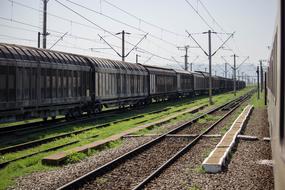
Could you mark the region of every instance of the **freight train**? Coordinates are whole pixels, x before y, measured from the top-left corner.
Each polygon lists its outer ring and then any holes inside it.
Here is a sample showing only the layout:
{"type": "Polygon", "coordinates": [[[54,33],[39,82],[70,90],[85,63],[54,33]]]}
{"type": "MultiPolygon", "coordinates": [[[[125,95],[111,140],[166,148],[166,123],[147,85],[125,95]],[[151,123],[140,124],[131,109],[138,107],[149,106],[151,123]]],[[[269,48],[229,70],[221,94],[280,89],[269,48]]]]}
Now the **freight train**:
{"type": "Polygon", "coordinates": [[[285,2],[282,0],[278,0],[278,12],[275,26],[275,30],[269,64],[268,73],[268,79],[267,98],[268,108],[267,106],[268,114],[268,118],[270,127],[271,143],[272,155],[274,162],[274,189],[279,190],[283,190],[285,187],[285,122],[285,62],[285,22],[285,2]]]}
{"type": "MultiPolygon", "coordinates": [[[[191,72],[172,69],[118,61],[79,55],[18,45],[0,43],[0,121],[6,121],[10,119],[38,117],[45,119],[49,117],[55,118],[58,115],[64,115],[69,118],[78,116],[85,112],[93,114],[101,111],[103,107],[118,106],[118,107],[133,106],[150,103],[154,101],[160,101],[178,98],[180,97],[201,95],[208,93],[208,85],[209,77],[208,73],[202,72],[191,72]]],[[[233,80],[227,78],[212,76],[213,92],[223,92],[233,90],[233,80]]],[[[245,87],[245,82],[241,81],[236,81],[237,90],[245,87]]]]}

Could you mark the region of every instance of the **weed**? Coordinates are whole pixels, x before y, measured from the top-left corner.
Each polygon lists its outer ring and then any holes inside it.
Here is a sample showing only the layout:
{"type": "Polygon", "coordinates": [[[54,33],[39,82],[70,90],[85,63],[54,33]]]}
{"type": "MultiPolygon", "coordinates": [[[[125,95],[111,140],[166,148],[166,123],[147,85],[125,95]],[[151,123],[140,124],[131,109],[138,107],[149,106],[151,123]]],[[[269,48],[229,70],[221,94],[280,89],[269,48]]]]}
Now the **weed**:
{"type": "Polygon", "coordinates": [[[96,182],[99,184],[103,184],[107,182],[108,180],[109,179],[102,177],[100,177],[96,179],[96,182]]]}
{"type": "Polygon", "coordinates": [[[194,170],[195,172],[200,174],[204,174],[205,172],[204,167],[203,169],[202,165],[197,166],[194,170]]]}
{"type": "Polygon", "coordinates": [[[200,189],[197,185],[193,185],[187,190],[200,190],[200,189]]]}
{"type": "MultiPolygon", "coordinates": [[[[128,129],[138,126],[138,122],[145,123],[153,122],[176,112],[207,103],[208,99],[205,95],[204,97],[188,98],[174,102],[166,102],[159,104],[153,104],[144,109],[128,112],[105,118],[99,119],[92,123],[79,124],[50,129],[46,131],[35,133],[31,135],[23,135],[23,138],[16,138],[11,141],[11,139],[3,137],[0,147],[5,147],[10,143],[14,144],[27,141],[28,139],[32,140],[44,138],[76,130],[95,126],[94,127],[111,122],[113,122],[108,126],[100,128],[95,128],[86,132],[60,139],[29,149],[7,154],[1,155],[0,161],[2,162],[47,149],[60,145],[66,144],[75,140],[79,140],[81,142],[66,146],[57,150],[43,153],[12,163],[0,170],[0,177],[1,181],[0,185],[0,189],[7,189],[9,185],[13,185],[15,179],[20,176],[24,176],[37,171],[42,171],[53,170],[58,167],[46,166],[41,163],[41,159],[49,155],[59,152],[69,150],[77,146],[81,146],[89,143],[104,139],[112,135],[117,134],[128,129]],[[120,120],[139,115],[143,115],[144,116],[129,120],[121,121],[120,120]],[[163,107],[165,110],[161,112],[153,113],[153,111],[161,110],[163,107]]],[[[212,97],[216,104],[207,108],[207,109],[211,109],[228,101],[236,98],[231,92],[218,95],[212,97]]],[[[70,156],[69,163],[78,162],[86,157],[97,153],[99,150],[90,150],[86,153],[77,153],[70,156]]],[[[202,114],[204,112],[200,111],[198,113],[192,114],[186,114],[178,117],[167,124],[172,123],[190,120],[198,115],[202,114]]],[[[120,145],[121,141],[116,141],[105,146],[103,149],[116,147],[120,145]]],[[[152,130],[146,130],[147,133],[155,131],[156,132],[160,132],[164,130],[162,127],[154,126],[152,130]]],[[[237,97],[249,91],[250,87],[237,92],[237,97]]]]}
{"type": "Polygon", "coordinates": [[[202,156],[205,157],[209,156],[210,152],[211,154],[212,149],[209,149],[205,150],[205,151],[202,156]]]}
{"type": "Polygon", "coordinates": [[[75,163],[80,161],[87,157],[87,154],[79,152],[78,153],[74,153],[68,156],[68,157],[65,162],[65,164],[75,163]]]}

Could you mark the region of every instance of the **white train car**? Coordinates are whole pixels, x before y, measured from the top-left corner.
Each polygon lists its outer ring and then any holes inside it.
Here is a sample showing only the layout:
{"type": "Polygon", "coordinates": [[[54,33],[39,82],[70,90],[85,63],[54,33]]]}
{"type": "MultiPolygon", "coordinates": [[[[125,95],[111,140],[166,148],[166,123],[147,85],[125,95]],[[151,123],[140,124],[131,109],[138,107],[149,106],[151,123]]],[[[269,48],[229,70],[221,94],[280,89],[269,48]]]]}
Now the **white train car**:
{"type": "Polygon", "coordinates": [[[285,97],[285,38],[284,34],[285,30],[284,28],[285,16],[284,14],[285,4],[284,0],[279,0],[278,8],[279,8],[276,21],[275,30],[273,41],[272,49],[268,71],[268,95],[267,99],[268,105],[268,117],[270,128],[271,140],[272,154],[274,162],[274,181],[276,190],[281,190],[285,188],[285,97]]]}

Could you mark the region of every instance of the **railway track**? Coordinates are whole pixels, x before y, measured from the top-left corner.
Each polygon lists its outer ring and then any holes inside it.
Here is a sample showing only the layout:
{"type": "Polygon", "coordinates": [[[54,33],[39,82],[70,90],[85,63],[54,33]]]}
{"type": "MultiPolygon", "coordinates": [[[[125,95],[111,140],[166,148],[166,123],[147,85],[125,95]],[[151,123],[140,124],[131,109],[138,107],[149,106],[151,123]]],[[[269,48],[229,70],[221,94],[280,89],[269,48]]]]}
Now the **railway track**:
{"type": "Polygon", "coordinates": [[[27,133],[35,132],[39,132],[54,128],[59,127],[85,122],[92,122],[95,120],[114,115],[120,113],[129,111],[129,108],[125,108],[124,110],[120,109],[120,110],[117,109],[113,110],[109,110],[101,112],[92,117],[88,116],[85,114],[82,116],[76,119],[67,120],[64,118],[60,118],[52,120],[35,122],[17,125],[13,126],[3,127],[0,128],[0,137],[6,135],[11,135],[27,133]]]}
{"type": "MultiPolygon", "coordinates": [[[[29,148],[56,140],[62,138],[67,137],[85,132],[91,130],[95,128],[100,128],[109,126],[109,125],[126,121],[133,119],[140,118],[144,117],[144,114],[140,114],[138,115],[110,122],[95,126],[85,128],[70,132],[65,133],[58,135],[50,137],[37,140],[35,140],[11,146],[0,149],[0,154],[4,154],[6,153],[18,151],[20,150],[29,148]]],[[[0,163],[0,168],[2,168],[11,163],[17,161],[21,159],[27,158],[35,155],[38,154],[51,151],[56,150],[63,147],[74,144],[79,142],[79,140],[75,140],[64,144],[56,145],[56,146],[43,150],[24,155],[20,157],[15,158],[11,160],[5,161],[0,163]]],[[[158,113],[169,110],[171,108],[162,108],[164,109],[157,110],[150,112],[146,113],[149,114],[153,114],[158,113]]],[[[182,108],[175,111],[176,112],[182,111],[186,108],[182,108]]],[[[195,110],[192,111],[195,112],[202,108],[203,107],[200,107],[195,110]]],[[[89,138],[94,138],[98,136],[96,134],[89,138]]],[[[153,117],[152,119],[159,117],[158,115],[157,117],[153,117]]],[[[143,122],[141,120],[138,124],[143,122]]],[[[146,121],[148,120],[143,120],[146,121]]]]}
{"type": "MultiPolygon", "coordinates": [[[[73,135],[77,135],[94,129],[97,128],[101,128],[109,126],[112,124],[114,124],[126,121],[133,119],[144,117],[143,113],[138,115],[122,119],[119,119],[115,121],[105,123],[94,126],[84,128],[73,131],[60,134],[45,138],[39,139],[17,144],[10,146],[5,147],[0,149],[0,154],[3,154],[17,151],[29,148],[46,143],[62,138],[69,137],[73,135]]],[[[165,111],[166,111],[170,108],[163,108],[165,109],[155,110],[157,111],[148,112],[148,114],[153,114],[165,111]]],[[[83,120],[77,121],[79,120],[75,121],[71,121],[64,125],[68,125],[86,122],[86,120],[82,121],[83,120]]],[[[63,126],[62,124],[60,124],[52,127],[58,127],[63,126]]],[[[87,122],[91,122],[95,119],[91,118],[92,119],[87,122]]],[[[49,129],[47,128],[43,130],[47,131],[49,129]]]]}
{"type": "Polygon", "coordinates": [[[134,149],[96,169],[58,188],[58,190],[69,189],[76,189],[80,188],[87,189],[120,189],[118,188],[127,189],[141,189],[148,183],[157,176],[174,162],[181,156],[191,149],[201,138],[215,127],[235,110],[246,100],[252,95],[249,93],[245,95],[209,111],[181,125],[134,149]],[[187,133],[192,131],[183,131],[195,124],[199,119],[207,117],[207,115],[218,113],[222,115],[219,119],[209,124],[204,128],[202,128],[198,131],[197,136],[178,136],[182,131],[187,133]],[[222,110],[227,107],[228,111],[222,110]]]}

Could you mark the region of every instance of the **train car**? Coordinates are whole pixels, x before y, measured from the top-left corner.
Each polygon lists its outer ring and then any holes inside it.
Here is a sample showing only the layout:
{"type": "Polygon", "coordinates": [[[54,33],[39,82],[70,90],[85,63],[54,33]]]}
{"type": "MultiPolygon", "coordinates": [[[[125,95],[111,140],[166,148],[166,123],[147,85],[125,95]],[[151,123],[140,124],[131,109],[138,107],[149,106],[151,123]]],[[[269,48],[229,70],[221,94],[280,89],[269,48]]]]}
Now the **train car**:
{"type": "Polygon", "coordinates": [[[39,117],[46,118],[50,116],[54,117],[59,114],[65,114],[69,112],[78,113],[86,105],[91,101],[90,92],[90,72],[91,68],[86,60],[82,56],[54,51],[45,50],[22,46],[6,44],[0,44],[0,120],[18,117],[28,118],[29,117],[39,117]]]}
{"type": "Polygon", "coordinates": [[[226,82],[226,91],[232,91],[234,88],[234,84],[233,79],[228,79],[227,77],[226,82]]]}
{"type": "Polygon", "coordinates": [[[216,76],[212,76],[212,87],[213,93],[221,92],[220,91],[220,79],[221,81],[220,77],[216,76]]]}
{"type": "Polygon", "coordinates": [[[221,92],[225,92],[226,90],[226,85],[227,79],[223,77],[218,77],[219,85],[219,91],[221,92]]]}
{"type": "Polygon", "coordinates": [[[207,83],[206,85],[207,81],[205,79],[204,75],[200,73],[196,72],[191,74],[194,76],[193,77],[194,88],[195,94],[196,95],[201,95],[207,93],[208,88],[207,87],[207,83]]]}
{"type": "Polygon", "coordinates": [[[278,12],[275,26],[275,30],[270,58],[268,72],[268,86],[267,90],[268,94],[267,100],[268,106],[268,118],[270,127],[271,143],[272,155],[274,162],[274,183],[275,189],[279,190],[284,189],[285,185],[285,179],[284,181],[285,171],[285,99],[284,101],[285,93],[285,38],[284,34],[285,30],[285,2],[281,0],[278,2],[279,8],[278,12]]]}
{"type": "Polygon", "coordinates": [[[194,95],[194,85],[193,76],[190,72],[183,70],[175,70],[175,71],[177,75],[177,88],[178,96],[182,97],[186,96],[190,96],[194,95]]]}
{"type": "Polygon", "coordinates": [[[158,67],[146,65],[143,65],[146,70],[148,71],[149,83],[149,99],[153,99],[157,101],[165,100],[177,97],[177,76],[176,72],[172,69],[158,67]]]}
{"type": "Polygon", "coordinates": [[[122,107],[128,105],[136,105],[144,102],[148,94],[148,73],[146,69],[142,66],[138,64],[131,64],[131,63],[98,58],[88,58],[94,67],[95,71],[95,76],[93,82],[95,87],[94,90],[95,97],[94,98],[94,106],[95,112],[100,112],[103,106],[107,107],[112,106],[118,106],[122,107]]]}

